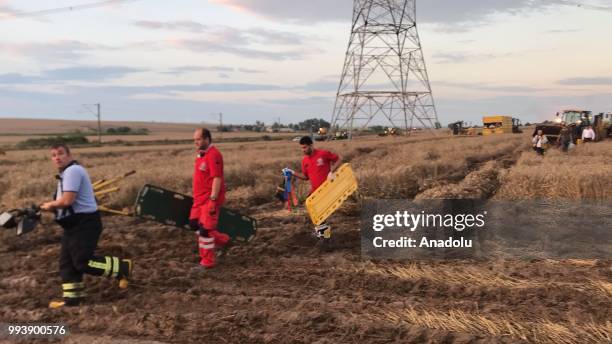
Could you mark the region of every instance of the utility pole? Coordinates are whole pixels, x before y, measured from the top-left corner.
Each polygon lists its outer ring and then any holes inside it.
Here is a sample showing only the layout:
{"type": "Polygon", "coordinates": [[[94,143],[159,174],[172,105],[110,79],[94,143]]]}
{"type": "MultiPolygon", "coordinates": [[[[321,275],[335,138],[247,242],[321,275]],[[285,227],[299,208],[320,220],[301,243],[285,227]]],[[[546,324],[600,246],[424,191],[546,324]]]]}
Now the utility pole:
{"type": "Polygon", "coordinates": [[[101,103],[97,103],[95,104],[83,104],[83,108],[84,107],[97,117],[98,130],[98,143],[101,144],[102,142],[101,138],[102,134],[101,121],[101,103]],[[94,106],[96,107],[96,111],[94,112],[90,107],[90,106],[94,106]]]}
{"type": "Polygon", "coordinates": [[[212,115],[217,116],[219,123],[218,131],[219,135],[219,138],[222,139],[223,127],[223,113],[219,112],[218,114],[214,114],[212,115]]]}
{"type": "Polygon", "coordinates": [[[100,144],[102,143],[101,136],[101,104],[99,103],[97,103],[97,111],[98,129],[98,143],[100,144]]]}
{"type": "Polygon", "coordinates": [[[223,125],[223,113],[220,112],[219,115],[220,131],[220,133],[219,138],[222,139],[223,131],[224,130],[223,125]]]}

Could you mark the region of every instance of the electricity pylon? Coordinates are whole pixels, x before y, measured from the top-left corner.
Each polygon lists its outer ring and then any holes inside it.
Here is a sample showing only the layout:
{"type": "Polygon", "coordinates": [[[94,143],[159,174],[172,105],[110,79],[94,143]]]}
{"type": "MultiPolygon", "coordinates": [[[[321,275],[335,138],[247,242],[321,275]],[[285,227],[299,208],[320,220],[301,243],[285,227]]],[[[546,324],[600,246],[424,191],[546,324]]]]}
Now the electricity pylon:
{"type": "Polygon", "coordinates": [[[351,138],[354,129],[363,128],[373,124],[383,124],[374,122],[377,117],[385,119],[384,123],[396,128],[402,128],[407,136],[415,126],[426,128],[439,128],[438,118],[416,24],[416,0],[354,0],[353,19],[352,29],[331,122],[331,131],[346,130],[351,138]]]}

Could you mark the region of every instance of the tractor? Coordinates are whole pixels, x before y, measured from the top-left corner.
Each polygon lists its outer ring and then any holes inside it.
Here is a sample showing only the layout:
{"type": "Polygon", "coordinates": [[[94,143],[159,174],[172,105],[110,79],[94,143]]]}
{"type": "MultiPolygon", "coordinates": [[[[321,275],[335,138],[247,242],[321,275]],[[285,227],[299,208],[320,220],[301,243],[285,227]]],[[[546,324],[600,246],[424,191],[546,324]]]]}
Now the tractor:
{"type": "Polygon", "coordinates": [[[382,137],[391,136],[396,136],[400,135],[399,130],[396,128],[387,127],[384,132],[377,134],[382,137]]]}
{"type": "Polygon", "coordinates": [[[593,116],[591,111],[574,109],[570,109],[557,113],[554,121],[537,124],[533,136],[541,129],[547,137],[549,142],[554,144],[558,143],[559,135],[563,126],[568,126],[572,135],[573,144],[578,142],[576,141],[582,137],[582,131],[589,126],[593,126],[598,139],[602,138],[601,132],[605,129],[604,114],[593,116]]]}

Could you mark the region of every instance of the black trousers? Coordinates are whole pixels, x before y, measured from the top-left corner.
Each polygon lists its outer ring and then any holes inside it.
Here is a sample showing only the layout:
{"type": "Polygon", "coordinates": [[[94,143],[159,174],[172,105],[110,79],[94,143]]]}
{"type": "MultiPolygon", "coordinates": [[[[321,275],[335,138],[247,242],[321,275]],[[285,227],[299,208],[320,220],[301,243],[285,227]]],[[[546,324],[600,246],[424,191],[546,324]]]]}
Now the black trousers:
{"type": "Polygon", "coordinates": [[[62,224],[64,228],[64,234],[61,241],[61,248],[59,264],[61,280],[65,283],[71,283],[82,282],[82,278],[83,274],[90,274],[100,276],[104,273],[103,269],[92,268],[89,263],[91,261],[97,261],[104,262],[106,258],[100,257],[95,257],[94,255],[102,230],[102,222],[98,212],[90,214],[78,214],[72,215],[70,220],[62,224]]]}

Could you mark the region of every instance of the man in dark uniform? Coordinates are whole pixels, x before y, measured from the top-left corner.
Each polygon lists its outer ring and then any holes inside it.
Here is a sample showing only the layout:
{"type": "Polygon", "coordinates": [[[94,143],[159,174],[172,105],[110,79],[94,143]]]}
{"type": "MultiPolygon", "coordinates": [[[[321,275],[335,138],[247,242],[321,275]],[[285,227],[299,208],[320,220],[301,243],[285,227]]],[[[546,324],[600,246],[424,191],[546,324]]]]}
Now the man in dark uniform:
{"type": "Polygon", "coordinates": [[[53,201],[45,202],[40,208],[49,211],[55,211],[56,222],[65,230],[61,241],[60,264],[60,274],[62,281],[63,296],[61,300],[51,301],[49,307],[54,309],[66,306],[77,306],[87,297],[83,280],[83,274],[98,276],[112,277],[118,279],[120,288],[127,288],[127,278],[131,275],[132,265],[131,260],[108,256],[103,257],[94,255],[102,229],[101,217],[98,211],[92,185],[87,171],[72,158],[69,147],[63,144],[58,144],[51,147],[52,160],[59,170],[57,190],[53,201]]]}

